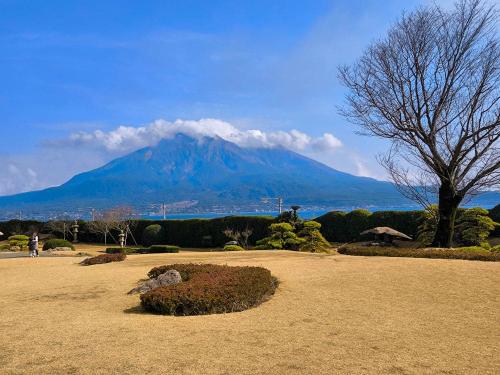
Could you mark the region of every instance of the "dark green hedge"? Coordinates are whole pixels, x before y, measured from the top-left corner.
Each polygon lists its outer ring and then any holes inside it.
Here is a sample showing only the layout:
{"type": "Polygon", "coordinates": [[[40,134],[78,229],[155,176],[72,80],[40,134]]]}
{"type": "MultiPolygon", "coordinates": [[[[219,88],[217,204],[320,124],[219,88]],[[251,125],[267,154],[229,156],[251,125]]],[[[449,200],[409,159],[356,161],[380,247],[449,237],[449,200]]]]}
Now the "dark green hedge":
{"type": "Polygon", "coordinates": [[[349,242],[361,239],[360,233],[365,230],[375,227],[382,226],[389,226],[414,238],[416,237],[418,226],[422,211],[379,211],[372,213],[365,210],[355,210],[348,213],[337,211],[333,211],[314,219],[322,225],[321,232],[328,241],[333,242],[349,242]]]}
{"type": "MultiPolygon", "coordinates": [[[[500,203],[493,208],[489,210],[489,215],[491,219],[497,223],[500,223],[500,203]]],[[[500,226],[497,226],[491,235],[496,236],[500,236],[500,226]]]]}

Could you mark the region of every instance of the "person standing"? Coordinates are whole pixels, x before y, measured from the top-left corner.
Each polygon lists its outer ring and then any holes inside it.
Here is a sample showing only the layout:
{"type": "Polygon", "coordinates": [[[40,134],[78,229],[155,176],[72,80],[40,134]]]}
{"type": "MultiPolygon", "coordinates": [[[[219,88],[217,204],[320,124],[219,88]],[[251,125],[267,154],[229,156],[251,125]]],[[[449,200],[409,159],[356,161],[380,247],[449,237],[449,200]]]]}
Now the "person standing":
{"type": "Polygon", "coordinates": [[[30,257],[37,257],[39,256],[38,251],[38,236],[36,232],[34,232],[31,237],[29,241],[29,251],[30,257]]]}

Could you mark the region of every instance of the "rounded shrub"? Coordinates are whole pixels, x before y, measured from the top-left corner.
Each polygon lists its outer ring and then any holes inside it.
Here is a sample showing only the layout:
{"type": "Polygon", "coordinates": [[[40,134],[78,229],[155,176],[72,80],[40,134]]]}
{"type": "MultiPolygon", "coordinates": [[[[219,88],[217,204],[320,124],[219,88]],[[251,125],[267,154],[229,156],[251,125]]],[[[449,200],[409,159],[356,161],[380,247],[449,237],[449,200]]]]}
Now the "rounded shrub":
{"type": "Polygon", "coordinates": [[[83,265],[87,265],[85,266],[91,265],[100,264],[123,261],[126,259],[126,254],[122,253],[117,253],[113,254],[104,254],[89,258],[87,258],[80,263],[83,265]]]}
{"type": "Polygon", "coordinates": [[[246,250],[242,247],[238,245],[227,245],[225,246],[224,247],[224,251],[244,251],[246,250]]]}
{"type": "Polygon", "coordinates": [[[156,313],[168,315],[200,315],[218,313],[226,313],[240,311],[256,306],[270,297],[274,292],[278,282],[271,274],[269,270],[259,267],[233,267],[221,265],[203,264],[174,264],[154,268],[147,274],[151,278],[156,277],[169,270],[177,270],[180,274],[183,282],[171,285],[159,287],[141,295],[141,304],[145,310],[156,313]]]}
{"type": "Polygon", "coordinates": [[[51,239],[44,242],[43,249],[44,251],[57,248],[60,247],[65,247],[70,248],[74,251],[74,247],[72,243],[66,240],[62,239],[51,239]]]}
{"type": "Polygon", "coordinates": [[[142,239],[142,243],[143,245],[148,247],[152,245],[158,245],[164,242],[165,236],[165,232],[160,224],[153,224],[148,226],[143,230],[142,239]]]}

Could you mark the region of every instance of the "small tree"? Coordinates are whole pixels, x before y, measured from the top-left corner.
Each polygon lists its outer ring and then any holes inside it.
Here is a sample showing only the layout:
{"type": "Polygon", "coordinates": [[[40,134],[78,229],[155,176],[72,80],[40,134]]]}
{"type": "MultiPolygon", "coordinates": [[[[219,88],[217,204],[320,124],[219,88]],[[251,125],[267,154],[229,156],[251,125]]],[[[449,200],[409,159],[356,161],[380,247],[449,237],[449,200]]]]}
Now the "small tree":
{"type": "Polygon", "coordinates": [[[488,246],[486,242],[490,233],[494,230],[496,226],[500,225],[492,220],[488,215],[488,210],[481,208],[471,208],[462,213],[457,221],[457,234],[460,242],[465,245],[482,246],[488,246]]]}

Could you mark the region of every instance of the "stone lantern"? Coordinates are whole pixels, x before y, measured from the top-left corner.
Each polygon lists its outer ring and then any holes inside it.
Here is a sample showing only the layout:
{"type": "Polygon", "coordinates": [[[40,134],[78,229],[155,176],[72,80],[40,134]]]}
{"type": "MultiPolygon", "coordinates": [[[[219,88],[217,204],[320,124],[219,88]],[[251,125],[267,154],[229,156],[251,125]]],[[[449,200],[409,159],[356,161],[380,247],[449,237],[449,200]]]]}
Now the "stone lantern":
{"type": "Polygon", "coordinates": [[[71,227],[73,238],[73,243],[77,243],[78,241],[78,236],[79,226],[76,220],[75,220],[74,224],[71,227]]]}
{"type": "Polygon", "coordinates": [[[122,247],[123,248],[125,244],[125,235],[123,231],[124,230],[121,230],[119,235],[118,236],[120,247],[122,247]]]}

